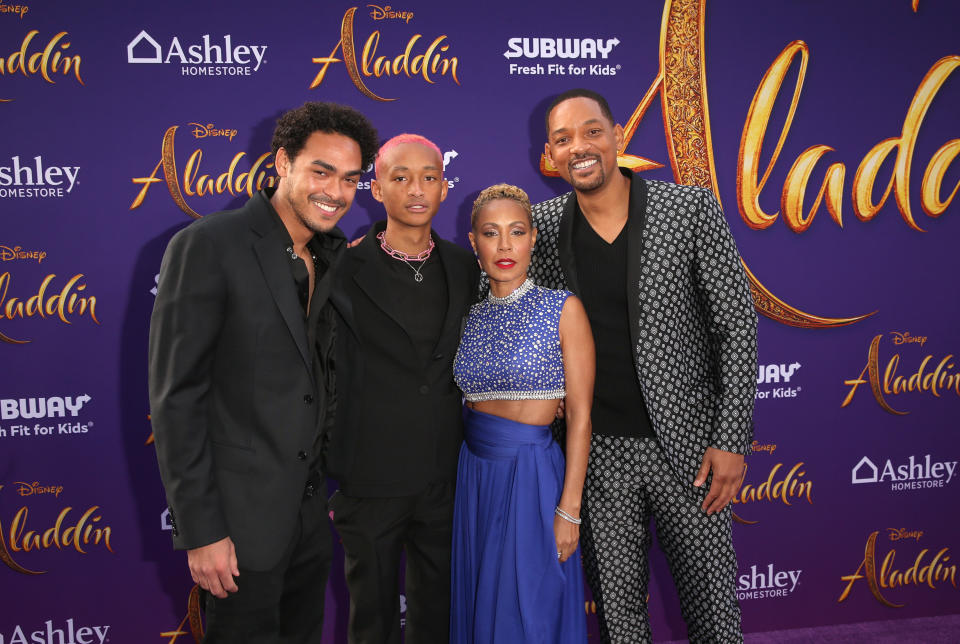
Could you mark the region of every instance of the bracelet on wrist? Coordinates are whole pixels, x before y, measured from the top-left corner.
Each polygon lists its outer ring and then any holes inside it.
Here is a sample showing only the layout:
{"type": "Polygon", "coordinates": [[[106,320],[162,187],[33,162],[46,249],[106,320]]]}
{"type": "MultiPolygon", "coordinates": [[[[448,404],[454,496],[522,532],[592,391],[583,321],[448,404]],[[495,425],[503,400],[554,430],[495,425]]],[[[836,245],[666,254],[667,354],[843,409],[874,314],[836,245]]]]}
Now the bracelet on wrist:
{"type": "Polygon", "coordinates": [[[571,523],[579,526],[582,522],[582,518],[576,518],[571,515],[563,510],[558,506],[555,509],[555,514],[565,520],[571,523]]]}

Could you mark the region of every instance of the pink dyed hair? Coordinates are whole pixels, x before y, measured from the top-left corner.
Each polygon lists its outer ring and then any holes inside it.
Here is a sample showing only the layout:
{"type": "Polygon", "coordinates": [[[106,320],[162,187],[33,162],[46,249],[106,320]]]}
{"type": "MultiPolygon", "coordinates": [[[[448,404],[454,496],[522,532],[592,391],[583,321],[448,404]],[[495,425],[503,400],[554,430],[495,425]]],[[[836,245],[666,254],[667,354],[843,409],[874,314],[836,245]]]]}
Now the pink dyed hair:
{"type": "Polygon", "coordinates": [[[375,177],[379,179],[381,172],[381,162],[386,152],[399,145],[409,143],[414,143],[423,145],[436,152],[442,163],[443,155],[438,146],[430,140],[420,135],[407,133],[403,133],[393,137],[384,143],[380,148],[377,154],[375,162],[375,177]]]}

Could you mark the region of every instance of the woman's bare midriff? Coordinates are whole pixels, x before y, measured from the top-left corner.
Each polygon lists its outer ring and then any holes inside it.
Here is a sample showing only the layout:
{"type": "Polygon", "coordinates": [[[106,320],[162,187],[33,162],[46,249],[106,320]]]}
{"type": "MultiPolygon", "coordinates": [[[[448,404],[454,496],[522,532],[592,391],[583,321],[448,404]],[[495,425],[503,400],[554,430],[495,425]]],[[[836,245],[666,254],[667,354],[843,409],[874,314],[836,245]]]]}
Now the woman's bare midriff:
{"type": "Polygon", "coordinates": [[[477,402],[467,402],[468,407],[476,411],[531,425],[549,425],[555,418],[561,399],[554,399],[552,400],[496,400],[477,402]]]}

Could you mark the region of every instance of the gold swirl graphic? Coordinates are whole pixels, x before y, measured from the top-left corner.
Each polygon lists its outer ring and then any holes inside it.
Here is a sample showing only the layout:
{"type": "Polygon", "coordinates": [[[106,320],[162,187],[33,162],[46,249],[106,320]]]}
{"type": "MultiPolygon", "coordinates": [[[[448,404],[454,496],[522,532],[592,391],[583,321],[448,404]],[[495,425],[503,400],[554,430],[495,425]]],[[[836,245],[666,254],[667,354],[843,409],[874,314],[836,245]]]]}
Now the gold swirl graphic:
{"type": "MultiPolygon", "coordinates": [[[[675,178],[679,183],[709,188],[720,201],[713,158],[705,73],[704,38],[705,0],[667,0],[661,29],[660,64],[662,79],[661,96],[668,151],[675,178]]],[[[828,328],[848,325],[864,319],[874,313],[845,318],[826,318],[806,313],[788,304],[774,295],[756,277],[741,258],[748,277],[756,311],[780,323],[801,328],[828,328]]]]}
{"type": "Polygon", "coordinates": [[[201,218],[201,215],[192,209],[186,202],[180,189],[178,174],[175,158],[175,150],[174,145],[175,137],[178,126],[171,126],[165,133],[163,138],[161,155],[163,166],[165,181],[169,192],[176,205],[184,212],[195,219],[201,218]]]}
{"type": "MultiPolygon", "coordinates": [[[[640,121],[659,90],[668,152],[675,182],[711,189],[720,203],[713,155],[705,72],[704,36],[705,0],[666,0],[662,19],[658,74],[624,128],[624,150],[632,138],[640,121]]],[[[873,315],[876,311],[859,316],[839,318],[823,317],[804,312],[784,302],[763,285],[741,259],[748,278],[756,311],[782,324],[803,328],[829,328],[849,325],[873,315]]],[[[621,149],[618,154],[618,163],[637,172],[662,167],[658,162],[626,154],[621,149]]],[[[549,177],[559,175],[542,154],[540,162],[541,172],[549,177]]]]}

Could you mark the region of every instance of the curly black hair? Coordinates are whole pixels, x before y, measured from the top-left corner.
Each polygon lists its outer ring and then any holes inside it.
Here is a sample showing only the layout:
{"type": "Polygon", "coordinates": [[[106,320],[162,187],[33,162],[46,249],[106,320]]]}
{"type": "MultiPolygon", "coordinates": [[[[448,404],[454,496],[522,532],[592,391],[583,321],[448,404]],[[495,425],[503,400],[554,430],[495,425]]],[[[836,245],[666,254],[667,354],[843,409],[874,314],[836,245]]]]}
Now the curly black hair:
{"type": "Polygon", "coordinates": [[[342,134],[357,142],[361,150],[362,168],[366,169],[373,162],[379,145],[377,132],[367,118],[356,110],[348,106],[327,102],[306,102],[303,106],[287,111],[278,119],[271,143],[273,156],[282,146],[292,161],[299,154],[311,134],[318,131],[328,133],[342,134]]]}

